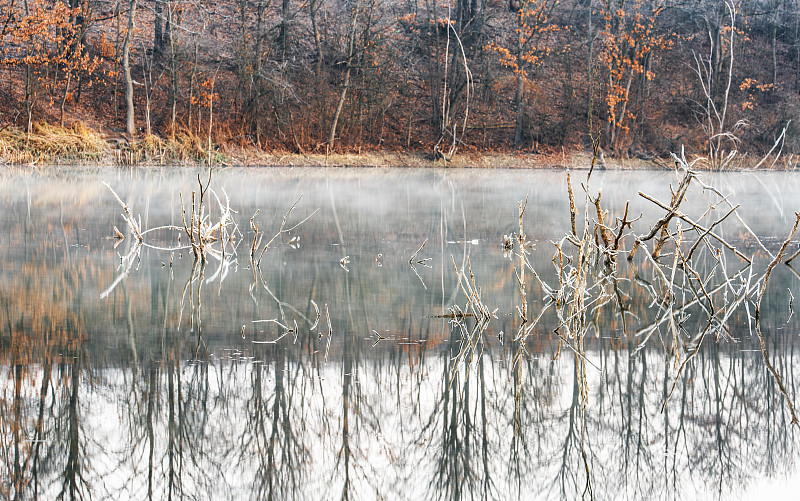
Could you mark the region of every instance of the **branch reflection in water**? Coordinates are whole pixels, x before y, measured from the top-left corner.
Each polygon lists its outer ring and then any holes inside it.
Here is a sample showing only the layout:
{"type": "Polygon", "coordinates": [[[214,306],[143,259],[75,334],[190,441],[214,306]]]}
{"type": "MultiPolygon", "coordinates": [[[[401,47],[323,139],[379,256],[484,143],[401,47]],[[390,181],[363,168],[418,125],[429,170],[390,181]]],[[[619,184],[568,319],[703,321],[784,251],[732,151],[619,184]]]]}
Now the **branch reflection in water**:
{"type": "MultiPolygon", "coordinates": [[[[373,499],[551,498],[682,497],[728,498],[764,476],[790,474],[798,455],[796,427],[776,379],[766,370],[758,338],[750,334],[746,312],[724,310],[712,290],[727,278],[704,285],[712,299],[723,342],[704,342],[678,372],[665,307],[652,307],[654,295],[665,299],[660,273],[645,255],[619,268],[618,286],[606,281],[607,305],[585,321],[592,328],[580,341],[554,329],[572,317],[546,300],[561,272],[551,264],[552,246],[570,226],[567,191],[559,172],[527,184],[514,173],[475,173],[409,172],[409,189],[367,170],[328,176],[317,172],[242,175],[231,170],[215,178],[239,212],[238,227],[279,233],[260,261],[235,256],[232,245],[206,266],[177,241],[179,230],[156,238],[119,267],[136,243],[131,238],[118,253],[105,237],[119,220],[119,204],[89,172],[70,178],[67,194],[46,178],[3,180],[0,298],[0,349],[5,377],[0,402],[0,486],[3,498],[373,499]],[[303,190],[300,220],[319,207],[319,212],[288,234],[285,215],[303,190]],[[408,260],[427,238],[418,256],[431,265],[409,270],[408,260]],[[516,236],[510,260],[503,256],[503,234],[516,236]],[[338,266],[342,256],[350,256],[349,273],[338,266]],[[260,208],[258,226],[246,220],[260,208]],[[18,185],[32,183],[31,199],[18,185]],[[288,244],[302,232],[302,247],[288,244]],[[546,184],[565,187],[559,194],[546,184]]],[[[800,281],[787,267],[777,267],[761,306],[760,327],[772,365],[782,377],[790,401],[796,401],[795,336],[799,329],[784,291],[796,291],[800,281]]],[[[188,193],[197,175],[147,175],[110,183],[130,206],[142,232],[161,224],[182,227],[177,190],[188,193]]],[[[763,261],[775,254],[793,221],[758,213],[759,247],[732,217],[713,230],[763,261]]],[[[658,200],[669,199],[662,179],[641,188],[646,179],[595,173],[604,190],[603,208],[622,217],[626,200],[614,200],[612,192],[645,190],[658,200]]],[[[781,191],[770,200],[797,200],[788,183],[767,175],[762,187],[781,191]]],[[[675,314],[686,333],[709,321],[698,302],[687,319],[675,314]]],[[[650,202],[630,200],[629,211],[651,221],[663,216],[650,202]]],[[[660,263],[673,269],[675,241],[667,239],[660,263]]],[[[716,179],[734,192],[746,175],[716,179]]],[[[249,250],[256,234],[245,231],[240,238],[249,250]]],[[[747,207],[748,195],[735,201],[747,207]]]]}

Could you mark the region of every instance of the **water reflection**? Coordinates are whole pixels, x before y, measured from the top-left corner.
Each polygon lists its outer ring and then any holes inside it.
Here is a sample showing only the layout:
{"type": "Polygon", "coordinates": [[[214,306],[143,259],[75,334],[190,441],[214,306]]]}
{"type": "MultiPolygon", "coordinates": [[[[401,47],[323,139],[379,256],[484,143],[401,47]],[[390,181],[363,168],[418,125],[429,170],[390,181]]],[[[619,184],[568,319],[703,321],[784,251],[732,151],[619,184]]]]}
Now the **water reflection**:
{"type": "MultiPolygon", "coordinates": [[[[520,337],[519,303],[532,313],[542,308],[536,288],[521,299],[512,265],[502,254],[502,236],[514,229],[516,191],[528,190],[532,200],[527,228],[538,264],[553,257],[548,242],[570,225],[565,202],[539,185],[560,180],[555,172],[531,183],[500,172],[501,183],[466,175],[414,172],[405,190],[368,172],[326,177],[316,173],[281,174],[256,178],[272,189],[232,171],[220,177],[228,192],[240,194],[243,220],[259,205],[265,226],[276,227],[302,185],[306,210],[321,209],[302,229],[299,250],[285,242],[266,252],[260,273],[239,257],[224,280],[185,253],[143,249],[116,288],[99,298],[119,276],[119,259],[130,250],[105,239],[120,213],[91,174],[68,180],[71,195],[59,195],[48,179],[33,179],[30,198],[17,179],[5,180],[0,295],[1,352],[4,374],[0,418],[2,496],[9,499],[168,498],[233,499],[419,499],[600,498],[728,498],[756,479],[793,472],[798,442],[786,405],[744,323],[732,330],[739,342],[706,342],[678,377],[658,331],[643,350],[634,337],[635,328],[654,320],[646,295],[629,299],[628,307],[637,320],[626,335],[619,317],[598,315],[594,335],[586,339],[586,360],[566,349],[554,360],[559,343],[546,316],[528,337],[520,337]],[[459,263],[469,258],[487,303],[499,308],[470,364],[458,363],[464,331],[443,314],[460,300],[450,256],[459,263]],[[419,258],[431,258],[431,266],[409,270],[408,259],[427,237],[419,258]],[[297,330],[275,342],[285,331],[272,318],[297,330]],[[350,256],[349,271],[338,266],[343,256],[350,256]],[[320,325],[310,330],[319,307],[320,325]]],[[[797,291],[798,278],[781,268],[765,301],[762,325],[774,365],[783,375],[793,401],[797,319],[790,318],[785,289],[797,291]]],[[[192,174],[162,180],[152,174],[128,179],[125,195],[143,215],[143,227],[173,223],[178,189],[188,185],[192,174]]],[[[765,236],[785,234],[779,211],[775,218],[758,222],[765,236]]],[[[637,181],[604,179],[606,196],[637,181]]],[[[640,263],[625,278],[647,280],[647,266],[640,263]]]]}
{"type": "MultiPolygon", "coordinates": [[[[780,395],[758,360],[749,353],[728,354],[712,346],[683,374],[673,403],[659,413],[667,385],[665,364],[648,353],[632,358],[616,349],[596,356],[608,359],[604,371],[591,377],[589,405],[582,414],[575,361],[528,360],[510,372],[485,352],[469,375],[461,373],[451,385],[445,368],[450,352],[407,354],[397,353],[366,361],[347,355],[338,367],[316,371],[305,356],[294,362],[285,350],[273,348],[270,362],[177,363],[169,358],[143,367],[90,368],[80,356],[68,362],[45,359],[40,367],[15,366],[6,386],[2,411],[6,495],[10,498],[163,498],[167,497],[236,498],[342,498],[426,496],[439,499],[502,498],[534,493],[544,497],[576,497],[586,490],[588,464],[594,497],[611,498],[624,491],[633,497],[694,497],[700,490],[712,497],[732,495],[755,476],[782,472],[797,454],[797,443],[780,395]],[[353,371],[361,364],[373,381],[353,371]]],[[[789,371],[796,363],[792,352],[775,358],[789,371]]]]}

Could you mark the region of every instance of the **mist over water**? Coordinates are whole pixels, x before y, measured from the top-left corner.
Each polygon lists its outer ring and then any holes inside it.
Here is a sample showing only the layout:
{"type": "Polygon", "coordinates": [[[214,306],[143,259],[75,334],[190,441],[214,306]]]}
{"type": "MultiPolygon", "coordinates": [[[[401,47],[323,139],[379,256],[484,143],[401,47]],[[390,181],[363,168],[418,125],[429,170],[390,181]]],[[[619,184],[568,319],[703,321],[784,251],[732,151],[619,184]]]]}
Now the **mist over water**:
{"type": "MultiPolygon", "coordinates": [[[[518,231],[518,201],[529,199],[524,218],[530,263],[546,284],[556,284],[555,245],[571,227],[564,171],[323,169],[220,169],[213,172],[206,212],[213,221],[228,198],[237,228],[220,256],[198,266],[181,228],[150,231],[138,252],[107,181],[145,229],[183,225],[180,195],[189,214],[198,171],[186,169],[120,171],[62,168],[33,173],[9,173],[0,178],[0,354],[4,376],[0,398],[0,487],[3,497],[34,498],[359,499],[565,498],[732,499],[753,497],[751,489],[780,478],[798,484],[798,438],[785,399],[765,365],[747,308],[733,310],[725,329],[707,338],[682,371],[669,349],[672,333],[648,292],[654,269],[643,256],[616,264],[628,314],[598,308],[585,337],[586,355],[576,356],[555,332],[560,320],[548,309],[527,337],[518,340],[520,295],[515,270],[520,270],[519,249],[504,253],[504,236],[518,231]],[[468,264],[492,317],[470,359],[459,359],[465,337],[478,320],[452,318],[453,307],[468,309],[456,272],[468,264]],[[286,228],[312,216],[295,230],[278,235],[255,268],[250,258],[254,222],[269,242],[295,201],[286,228]],[[111,238],[115,226],[128,237],[120,242],[111,238]]],[[[699,176],[741,207],[742,221],[731,217],[714,229],[763,269],[770,258],[747,230],[749,226],[772,254],[789,233],[800,196],[800,183],[794,173],[725,173],[699,176]]],[[[800,278],[781,264],[770,279],[759,319],[773,365],[782,375],[790,400],[796,396],[798,318],[792,312],[800,278]]],[[[636,233],[646,232],[665,212],[637,194],[641,191],[667,204],[679,180],[675,172],[593,172],[589,188],[612,218],[620,217],[629,201],[629,220],[643,214],[636,233]]],[[[693,187],[680,211],[698,220],[721,196],[693,187]]],[[[527,306],[537,316],[547,301],[542,287],[528,275],[527,306]]],[[[695,305],[678,320],[687,334],[703,329],[702,311],[695,305]]],[[[706,248],[696,267],[709,276],[709,291],[721,274],[706,248]]],[[[582,212],[586,171],[572,171],[574,194],[582,212]]],[[[723,250],[727,275],[747,267],[740,258],[723,250]]],[[[715,221],[728,211],[720,205],[707,218],[715,221]]]]}

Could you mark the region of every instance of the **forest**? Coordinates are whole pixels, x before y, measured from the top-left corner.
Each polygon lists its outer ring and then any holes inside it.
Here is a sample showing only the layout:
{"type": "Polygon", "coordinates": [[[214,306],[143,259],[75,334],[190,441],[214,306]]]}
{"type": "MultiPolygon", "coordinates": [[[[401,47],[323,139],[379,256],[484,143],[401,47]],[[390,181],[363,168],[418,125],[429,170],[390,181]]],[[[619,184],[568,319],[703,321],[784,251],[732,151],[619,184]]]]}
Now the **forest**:
{"type": "Polygon", "coordinates": [[[513,152],[551,154],[599,149],[609,157],[654,159],[684,148],[693,155],[703,156],[712,168],[773,165],[780,154],[788,166],[800,148],[796,115],[800,105],[800,0],[238,0],[205,2],[194,0],[0,0],[0,155],[23,162],[37,148],[98,150],[106,145],[179,156],[179,151],[207,162],[236,149],[298,153],[413,151],[448,159],[457,153],[513,152]],[[770,153],[772,161],[757,161],[770,153]]]}

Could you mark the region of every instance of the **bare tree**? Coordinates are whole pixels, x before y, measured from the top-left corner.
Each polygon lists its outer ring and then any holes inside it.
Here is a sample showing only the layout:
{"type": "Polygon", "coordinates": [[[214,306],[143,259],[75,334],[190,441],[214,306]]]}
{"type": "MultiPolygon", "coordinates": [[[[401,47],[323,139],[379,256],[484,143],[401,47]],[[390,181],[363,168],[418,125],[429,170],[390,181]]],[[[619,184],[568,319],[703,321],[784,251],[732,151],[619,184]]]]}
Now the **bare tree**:
{"type": "Polygon", "coordinates": [[[694,69],[702,90],[702,102],[697,103],[701,111],[700,116],[701,125],[707,137],[708,147],[708,160],[713,168],[719,170],[728,165],[736,156],[740,139],[737,134],[747,123],[740,120],[730,127],[728,113],[730,93],[733,79],[733,70],[735,62],[736,36],[736,6],[732,0],[724,0],[731,26],[727,29],[720,28],[708,32],[710,47],[707,57],[694,53],[695,65],[694,69]],[[728,58],[727,73],[723,76],[720,68],[715,68],[721,50],[718,45],[716,34],[723,31],[727,32],[729,36],[727,43],[727,54],[728,58]],[[715,90],[721,85],[725,86],[719,99],[715,99],[715,90]],[[726,147],[731,149],[726,152],[726,147]]]}
{"type": "MultiPolygon", "coordinates": [[[[474,86],[472,73],[469,67],[467,56],[462,40],[452,23],[448,14],[446,21],[447,39],[445,50],[445,57],[446,65],[444,71],[444,78],[441,95],[441,135],[433,150],[435,159],[442,158],[449,161],[456,153],[466,132],[470,110],[470,103],[474,86]],[[450,73],[447,63],[451,48],[451,32],[455,41],[453,45],[453,67],[463,66],[463,83],[450,83],[448,77],[450,73]],[[459,121],[453,108],[454,102],[453,89],[454,85],[458,85],[458,89],[465,89],[465,99],[463,113],[463,121],[459,121]],[[442,146],[446,140],[452,144],[446,149],[442,146]],[[462,125],[459,133],[459,125],[462,125]]],[[[454,76],[459,74],[453,71],[454,76]]]]}
{"type": "Polygon", "coordinates": [[[773,86],[777,85],[778,78],[777,73],[778,69],[777,54],[777,34],[778,30],[779,14],[784,1],[785,0],[772,0],[770,4],[771,11],[771,24],[770,28],[771,48],[772,70],[772,78],[771,82],[773,86]]]}
{"type": "Polygon", "coordinates": [[[350,27],[348,32],[347,45],[347,55],[344,63],[346,68],[343,83],[335,113],[332,122],[327,142],[327,148],[329,151],[333,149],[335,144],[337,126],[346,98],[348,90],[350,86],[351,73],[356,53],[356,32],[359,18],[362,6],[361,0],[356,0],[349,6],[350,14],[350,27]]]}
{"type": "Polygon", "coordinates": [[[137,4],[137,0],[129,0],[129,7],[127,29],[126,35],[123,44],[123,69],[126,87],[126,132],[132,136],[136,133],[134,117],[134,99],[133,82],[131,74],[130,59],[130,50],[133,36],[134,20],[137,4]]]}
{"type": "Polygon", "coordinates": [[[164,24],[163,5],[164,0],[154,0],[154,25],[153,48],[153,55],[154,59],[158,59],[162,55],[164,47],[164,33],[163,28],[164,24]]]}

